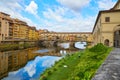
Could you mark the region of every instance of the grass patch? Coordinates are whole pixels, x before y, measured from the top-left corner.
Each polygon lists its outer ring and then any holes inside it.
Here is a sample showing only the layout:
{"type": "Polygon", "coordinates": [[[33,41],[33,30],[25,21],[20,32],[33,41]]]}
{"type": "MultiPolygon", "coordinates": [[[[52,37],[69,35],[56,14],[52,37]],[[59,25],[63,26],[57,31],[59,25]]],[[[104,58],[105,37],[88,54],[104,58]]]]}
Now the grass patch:
{"type": "Polygon", "coordinates": [[[73,55],[67,56],[59,61],[60,62],[56,62],[54,66],[48,69],[41,75],[40,80],[57,80],[55,79],[60,80],[91,80],[91,79],[95,73],[96,71],[100,66],[106,58],[112,49],[113,48],[109,48],[101,44],[97,44],[99,45],[94,46],[93,48],[84,50],[84,51],[74,53],[73,55]],[[100,49],[102,49],[101,48],[106,50],[101,50],[97,52],[96,50],[94,52],[94,49],[100,49]],[[99,47],[97,46],[101,46],[102,47],[96,48],[97,47],[96,46],[99,47]],[[68,67],[63,67],[66,66],[68,67]]]}

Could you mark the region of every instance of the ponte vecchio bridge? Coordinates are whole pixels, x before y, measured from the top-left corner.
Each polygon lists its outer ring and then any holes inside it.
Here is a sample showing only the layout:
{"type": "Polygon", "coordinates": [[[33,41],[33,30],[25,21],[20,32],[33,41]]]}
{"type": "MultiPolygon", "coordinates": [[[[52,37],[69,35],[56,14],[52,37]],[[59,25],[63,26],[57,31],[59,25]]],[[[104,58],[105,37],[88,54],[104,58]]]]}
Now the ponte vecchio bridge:
{"type": "Polygon", "coordinates": [[[52,47],[49,45],[53,45],[55,42],[59,43],[70,42],[72,46],[75,42],[85,42],[92,43],[93,39],[92,37],[92,33],[88,32],[43,32],[45,33],[40,33],[39,39],[40,41],[44,41],[44,43],[43,44],[49,47],[52,47]]]}
{"type": "Polygon", "coordinates": [[[63,42],[67,41],[71,41],[75,42],[80,41],[92,42],[92,33],[88,32],[43,32],[45,33],[40,33],[39,41],[40,40],[50,41],[54,41],[59,40],[57,41],[62,42],[63,40],[63,42]]]}

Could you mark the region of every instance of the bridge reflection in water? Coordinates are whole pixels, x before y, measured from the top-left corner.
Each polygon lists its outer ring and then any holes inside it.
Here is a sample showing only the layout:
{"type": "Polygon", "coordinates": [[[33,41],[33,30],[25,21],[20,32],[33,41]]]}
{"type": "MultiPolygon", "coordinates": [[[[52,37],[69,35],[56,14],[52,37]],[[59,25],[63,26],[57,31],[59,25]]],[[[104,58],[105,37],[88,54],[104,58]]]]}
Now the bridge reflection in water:
{"type": "MultiPolygon", "coordinates": [[[[60,59],[62,54],[60,54],[60,49],[44,49],[34,48],[30,48],[28,49],[15,51],[1,52],[0,53],[0,79],[3,78],[2,80],[32,80],[30,79],[38,80],[41,73],[48,67],[49,67],[54,64],[55,61],[60,59]],[[7,76],[9,77],[4,77],[7,76]]],[[[62,48],[63,51],[65,51],[65,53],[70,53],[74,52],[79,49],[75,49],[69,50],[71,49],[66,49],[62,48]]]]}

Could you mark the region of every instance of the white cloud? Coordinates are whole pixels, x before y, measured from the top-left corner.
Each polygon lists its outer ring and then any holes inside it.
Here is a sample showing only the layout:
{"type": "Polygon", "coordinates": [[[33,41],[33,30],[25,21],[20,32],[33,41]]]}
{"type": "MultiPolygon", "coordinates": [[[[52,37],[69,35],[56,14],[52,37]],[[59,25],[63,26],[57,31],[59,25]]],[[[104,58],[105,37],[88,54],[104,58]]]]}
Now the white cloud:
{"type": "MultiPolygon", "coordinates": [[[[45,17],[45,18],[57,21],[61,22],[62,20],[62,16],[60,11],[62,10],[56,8],[54,12],[52,9],[48,8],[47,11],[43,12],[43,14],[45,17]]],[[[64,14],[64,11],[63,12],[64,14]]]]}
{"type": "MultiPolygon", "coordinates": [[[[6,7],[12,10],[17,10],[17,11],[25,9],[23,7],[23,6],[20,5],[23,3],[20,4],[19,0],[10,0],[8,1],[4,0],[0,0],[0,7],[6,8],[6,7]],[[14,5],[13,6],[13,4],[14,4],[14,5]]],[[[0,10],[1,10],[1,9],[0,8],[0,10]]]]}
{"type": "MultiPolygon", "coordinates": [[[[38,6],[35,2],[34,0],[29,1],[30,3],[30,4],[26,6],[23,0],[7,0],[9,1],[4,0],[0,0],[0,11],[7,13],[11,15],[11,17],[16,18],[17,18],[24,21],[28,23],[28,25],[35,26],[38,28],[47,29],[51,31],[71,32],[90,31],[92,30],[94,22],[95,22],[95,17],[97,16],[94,17],[90,16],[86,17],[85,18],[83,14],[82,16],[80,11],[78,11],[79,10],[83,7],[88,5],[89,4],[91,0],[56,0],[62,5],[58,6],[60,5],[47,5],[51,7],[46,8],[44,9],[47,9],[42,12],[41,10],[41,13],[43,13],[43,16],[39,17],[38,15],[42,15],[40,14],[38,14],[38,6]],[[22,15],[24,12],[24,16],[28,14],[28,13],[33,14],[38,21],[39,22],[33,23],[34,22],[33,20],[26,17],[23,17],[22,15]],[[38,26],[42,26],[43,27],[38,27],[38,26]],[[65,6],[60,6],[63,5],[65,6]],[[76,11],[77,9],[77,12],[76,11]]],[[[103,8],[102,7],[103,4],[102,4],[104,0],[103,0],[96,1],[98,5],[99,2],[99,8],[103,8]]],[[[109,2],[111,1],[113,0],[109,0],[109,2]]]]}
{"type": "Polygon", "coordinates": [[[104,9],[107,10],[113,7],[114,6],[116,2],[114,2],[111,0],[99,0],[98,2],[98,6],[100,9],[104,9]]]}
{"type": "Polygon", "coordinates": [[[46,56],[41,58],[44,59],[41,66],[44,67],[51,67],[55,62],[56,61],[60,60],[62,58],[60,57],[56,57],[46,56]]]}
{"type": "Polygon", "coordinates": [[[25,5],[20,1],[22,0],[10,0],[8,1],[4,0],[0,0],[0,12],[4,12],[11,15],[12,18],[17,18],[24,21],[28,23],[28,25],[31,25],[36,26],[36,24],[31,21],[31,20],[27,18],[22,16],[21,12],[24,11],[25,5]]]}
{"type": "Polygon", "coordinates": [[[59,3],[70,8],[71,9],[75,10],[75,11],[80,9],[85,6],[89,4],[90,0],[57,0],[59,3]]]}
{"type": "Polygon", "coordinates": [[[30,13],[34,15],[38,14],[37,13],[38,5],[33,1],[32,0],[28,6],[27,6],[25,10],[30,13]]]}
{"type": "Polygon", "coordinates": [[[48,8],[46,11],[43,12],[43,13],[45,17],[44,23],[48,30],[52,31],[63,32],[76,32],[74,31],[79,32],[92,31],[93,26],[95,19],[95,17],[89,17],[91,16],[86,17],[86,18],[81,15],[80,13],[76,13],[71,10],[67,9],[63,7],[57,7],[53,9],[48,8]],[[61,15],[60,11],[62,10],[63,14],[61,15]]]}
{"type": "MultiPolygon", "coordinates": [[[[86,18],[84,13],[83,16],[80,11],[78,12],[77,12],[73,10],[78,10],[82,8],[82,7],[87,5],[89,4],[91,0],[74,0],[76,1],[72,0],[56,0],[62,4],[63,5],[68,7],[64,7],[58,6],[53,8],[55,9],[50,8],[46,9],[47,10],[43,12],[43,14],[45,17],[44,24],[46,25],[43,25],[47,27],[45,28],[51,31],[64,32],[87,32],[92,31],[95,21],[97,14],[96,14],[93,16],[89,15],[89,11],[88,14],[88,15],[86,18]]],[[[94,8],[93,10],[97,10],[98,11],[102,9],[108,9],[112,7],[113,7],[113,6],[115,3],[115,1],[111,0],[97,0],[99,1],[94,0],[94,2],[97,6],[98,3],[98,8],[94,8]]],[[[92,7],[93,4],[89,5],[92,7]]]]}
{"type": "Polygon", "coordinates": [[[34,77],[33,76],[36,72],[36,63],[32,62],[34,63],[29,65],[30,66],[25,66],[24,69],[28,74],[30,77],[34,77]]]}

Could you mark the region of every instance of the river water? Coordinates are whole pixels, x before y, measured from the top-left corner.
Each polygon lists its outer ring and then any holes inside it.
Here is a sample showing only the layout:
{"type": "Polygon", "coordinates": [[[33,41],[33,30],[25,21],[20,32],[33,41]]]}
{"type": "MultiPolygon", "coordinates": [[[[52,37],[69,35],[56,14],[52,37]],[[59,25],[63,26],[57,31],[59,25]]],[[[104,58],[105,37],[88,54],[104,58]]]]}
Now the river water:
{"type": "Polygon", "coordinates": [[[48,56],[44,56],[42,57],[38,56],[36,57],[35,58],[35,59],[31,61],[29,61],[23,68],[16,70],[18,71],[9,72],[8,77],[6,77],[3,79],[1,80],[39,80],[40,74],[47,68],[54,64],[54,62],[60,59],[62,57],[48,56]]]}
{"type": "MultiPolygon", "coordinates": [[[[0,52],[0,78],[2,78],[2,80],[39,80],[39,78],[43,71],[48,68],[52,66],[53,64],[54,66],[55,61],[57,61],[61,59],[63,54],[65,54],[73,52],[74,51],[68,50],[61,50],[57,51],[53,49],[47,49],[33,48],[29,48],[29,49],[13,51],[4,52],[0,52]]],[[[68,43],[64,44],[66,43],[60,45],[65,48],[68,48],[69,44],[68,43]]],[[[78,45],[81,43],[78,43],[74,45],[77,46],[75,47],[81,48],[81,45],[78,45]]],[[[82,46],[83,48],[85,47],[83,46],[82,46]]]]}

